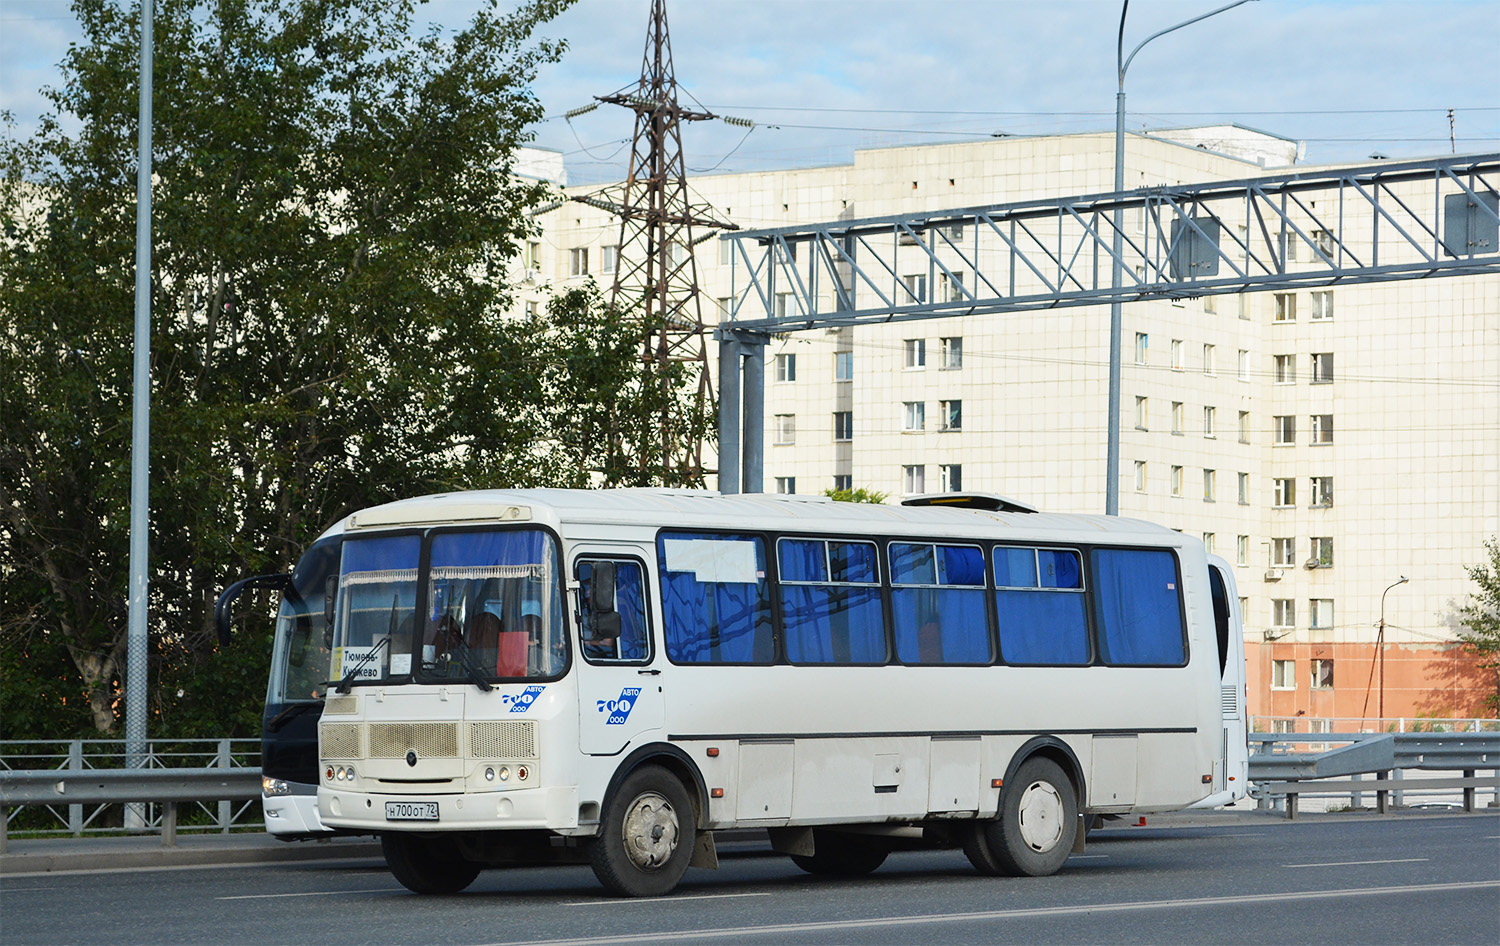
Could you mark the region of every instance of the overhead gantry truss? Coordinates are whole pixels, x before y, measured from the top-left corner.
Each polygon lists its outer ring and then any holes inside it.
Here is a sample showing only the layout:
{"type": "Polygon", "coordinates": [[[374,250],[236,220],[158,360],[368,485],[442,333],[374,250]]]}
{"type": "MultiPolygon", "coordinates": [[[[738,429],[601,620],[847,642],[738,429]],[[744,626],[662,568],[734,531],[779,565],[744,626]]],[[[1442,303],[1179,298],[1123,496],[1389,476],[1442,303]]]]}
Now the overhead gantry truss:
{"type": "Polygon", "coordinates": [[[1500,153],[1275,175],[1243,180],[1145,188],[1134,191],[731,233],[734,289],[731,312],[720,328],[760,334],[947,316],[961,316],[1147,300],[1500,272],[1500,153]],[[1112,247],[1118,209],[1123,248],[1117,258],[1112,247]],[[1124,269],[1119,289],[1111,286],[1116,258],[1124,269]]]}

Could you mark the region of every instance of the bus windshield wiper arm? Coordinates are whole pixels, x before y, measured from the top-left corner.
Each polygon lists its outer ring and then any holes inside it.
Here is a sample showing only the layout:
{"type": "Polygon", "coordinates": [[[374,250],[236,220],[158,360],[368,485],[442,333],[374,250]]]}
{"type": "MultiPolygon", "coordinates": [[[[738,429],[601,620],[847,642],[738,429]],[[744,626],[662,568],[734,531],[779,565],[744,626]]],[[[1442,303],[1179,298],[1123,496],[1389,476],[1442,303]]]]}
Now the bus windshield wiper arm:
{"type": "Polygon", "coordinates": [[[460,637],[456,642],[455,652],[468,680],[484,693],[490,691],[494,688],[485,677],[483,672],[474,661],[472,653],[467,643],[460,637]]]}
{"type": "Polygon", "coordinates": [[[318,701],[290,703],[265,724],[265,729],[272,732],[278,732],[281,726],[293,717],[306,711],[311,707],[319,705],[318,701]]]}

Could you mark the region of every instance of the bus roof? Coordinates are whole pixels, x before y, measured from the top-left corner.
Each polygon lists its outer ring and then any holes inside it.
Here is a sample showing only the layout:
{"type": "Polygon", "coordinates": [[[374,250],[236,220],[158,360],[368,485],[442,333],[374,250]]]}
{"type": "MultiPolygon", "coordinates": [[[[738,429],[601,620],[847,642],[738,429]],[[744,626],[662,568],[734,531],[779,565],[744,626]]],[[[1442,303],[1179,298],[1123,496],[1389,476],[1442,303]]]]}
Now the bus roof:
{"type": "Polygon", "coordinates": [[[916,506],[839,502],[818,495],[724,494],[707,490],[648,488],[596,490],[544,489],[487,490],[438,494],[402,500],[356,512],[331,528],[328,535],[344,531],[457,523],[482,524],[527,521],[788,532],[858,531],[879,534],[914,534],[996,538],[1012,531],[1019,538],[1080,542],[1143,542],[1162,545],[1178,545],[1184,536],[1161,526],[1140,520],[1116,517],[960,508],[938,504],[916,506]]]}

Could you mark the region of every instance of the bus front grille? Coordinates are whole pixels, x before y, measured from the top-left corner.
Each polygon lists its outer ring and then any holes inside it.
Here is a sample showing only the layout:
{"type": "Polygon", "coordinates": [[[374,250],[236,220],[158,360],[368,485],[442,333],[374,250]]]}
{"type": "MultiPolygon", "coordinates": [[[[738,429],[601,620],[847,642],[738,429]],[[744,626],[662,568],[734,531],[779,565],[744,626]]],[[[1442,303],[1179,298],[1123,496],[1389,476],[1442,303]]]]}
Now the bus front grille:
{"type": "Polygon", "coordinates": [[[357,724],[325,724],[320,727],[320,756],[324,758],[350,759],[363,757],[361,746],[361,726],[357,724]]]}
{"type": "Polygon", "coordinates": [[[452,758],[458,756],[457,726],[451,723],[370,723],[369,728],[369,758],[404,758],[412,749],[421,757],[427,758],[444,757],[452,758]]]}
{"type": "Polygon", "coordinates": [[[534,721],[501,721],[497,722],[469,722],[469,756],[475,758],[514,759],[536,758],[534,721]]]}

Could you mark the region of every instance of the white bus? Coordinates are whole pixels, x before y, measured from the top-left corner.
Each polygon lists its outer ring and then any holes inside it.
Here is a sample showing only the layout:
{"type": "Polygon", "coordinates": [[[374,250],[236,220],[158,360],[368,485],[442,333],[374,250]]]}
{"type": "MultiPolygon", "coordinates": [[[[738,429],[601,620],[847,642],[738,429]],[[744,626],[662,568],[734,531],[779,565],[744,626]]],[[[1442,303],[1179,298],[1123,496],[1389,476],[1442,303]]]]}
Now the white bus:
{"type": "Polygon", "coordinates": [[[766,828],[772,846],[812,873],[871,872],[897,847],[959,846],[982,873],[1049,875],[1082,846],[1085,826],[1094,816],[1171,810],[1242,796],[1246,785],[1242,646],[1232,572],[1191,537],[1132,519],[1044,514],[998,496],[923,496],[900,506],[841,503],[810,497],[636,489],[488,491],[423,497],[353,513],[324,538],[341,537],[330,686],[319,725],[321,824],[380,835],[388,865],[400,883],[422,894],[461,891],[486,867],[517,863],[588,862],[607,889],[629,896],[665,895],[691,866],[716,866],[714,830],[766,828]]]}

